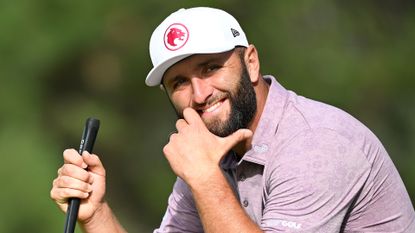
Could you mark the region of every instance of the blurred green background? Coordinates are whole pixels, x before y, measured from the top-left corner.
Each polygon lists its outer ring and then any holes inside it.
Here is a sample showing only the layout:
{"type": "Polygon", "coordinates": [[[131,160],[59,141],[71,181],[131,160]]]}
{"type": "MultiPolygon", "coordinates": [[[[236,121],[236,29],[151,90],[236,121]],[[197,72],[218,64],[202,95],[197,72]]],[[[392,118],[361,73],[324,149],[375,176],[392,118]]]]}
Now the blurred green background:
{"type": "Polygon", "coordinates": [[[415,118],[415,65],[415,2],[407,0],[333,1],[326,0],[272,1],[169,1],[107,0],[71,1],[67,0],[0,1],[0,156],[0,233],[40,232],[63,232],[64,216],[49,198],[51,184],[62,161],[62,151],[69,147],[77,148],[85,120],[89,116],[98,117],[102,123],[94,151],[100,155],[108,171],[108,200],[121,221],[130,232],[149,232],[159,224],[164,213],[168,195],[175,179],[162,153],[162,148],[174,126],[175,116],[163,92],[157,89],[144,86],[145,75],[152,68],[148,52],[148,42],[153,29],[170,13],[182,7],[207,6],[223,8],[235,16],[243,27],[251,43],[257,45],[262,63],[262,73],[276,75],[282,84],[302,95],[340,107],[355,116],[372,129],[383,142],[399,171],[413,200],[415,200],[415,118]]]}

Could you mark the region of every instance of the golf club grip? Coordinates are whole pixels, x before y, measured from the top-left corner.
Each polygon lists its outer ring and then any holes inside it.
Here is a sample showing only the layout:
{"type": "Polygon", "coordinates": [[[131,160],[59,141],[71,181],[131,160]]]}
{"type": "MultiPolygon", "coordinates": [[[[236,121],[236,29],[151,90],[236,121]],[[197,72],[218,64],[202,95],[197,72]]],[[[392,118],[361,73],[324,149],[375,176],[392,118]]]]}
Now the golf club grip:
{"type": "MultiPolygon", "coordinates": [[[[96,119],[92,118],[88,118],[86,122],[78,152],[81,156],[83,151],[87,151],[91,154],[94,144],[98,131],[100,125],[100,121],[96,119]]],[[[80,203],[80,198],[70,198],[68,202],[68,206],[64,230],[64,233],[73,233],[75,229],[80,203]]]]}

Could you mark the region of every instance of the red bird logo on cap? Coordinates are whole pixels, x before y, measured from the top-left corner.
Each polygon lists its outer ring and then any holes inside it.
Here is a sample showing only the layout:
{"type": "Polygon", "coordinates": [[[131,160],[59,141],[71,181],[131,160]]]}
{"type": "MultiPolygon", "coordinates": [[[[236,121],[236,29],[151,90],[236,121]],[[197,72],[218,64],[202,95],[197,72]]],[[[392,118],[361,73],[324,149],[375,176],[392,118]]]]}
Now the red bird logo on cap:
{"type": "Polygon", "coordinates": [[[187,29],[184,25],[179,23],[175,23],[175,24],[170,25],[165,32],[164,37],[164,43],[167,49],[174,51],[179,49],[185,45],[189,37],[189,33],[187,29]]]}

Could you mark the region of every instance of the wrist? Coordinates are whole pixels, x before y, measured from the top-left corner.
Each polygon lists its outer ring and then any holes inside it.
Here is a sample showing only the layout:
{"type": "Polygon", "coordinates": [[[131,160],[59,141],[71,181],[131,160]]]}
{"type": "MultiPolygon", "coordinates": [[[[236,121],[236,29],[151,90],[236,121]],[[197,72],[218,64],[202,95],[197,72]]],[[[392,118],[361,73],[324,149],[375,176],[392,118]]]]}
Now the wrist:
{"type": "Polygon", "coordinates": [[[203,172],[200,176],[197,177],[193,177],[193,179],[189,179],[186,181],[190,188],[193,192],[197,191],[201,191],[203,192],[207,190],[211,190],[215,186],[222,186],[226,180],[225,176],[224,176],[220,167],[219,166],[215,166],[203,172]]]}
{"type": "Polygon", "coordinates": [[[115,229],[118,224],[118,223],[113,214],[112,211],[107,202],[104,202],[99,206],[91,217],[84,221],[80,222],[80,224],[82,228],[85,232],[106,232],[106,230],[110,230],[107,232],[117,232],[119,231],[114,231],[109,229],[115,229]]]}

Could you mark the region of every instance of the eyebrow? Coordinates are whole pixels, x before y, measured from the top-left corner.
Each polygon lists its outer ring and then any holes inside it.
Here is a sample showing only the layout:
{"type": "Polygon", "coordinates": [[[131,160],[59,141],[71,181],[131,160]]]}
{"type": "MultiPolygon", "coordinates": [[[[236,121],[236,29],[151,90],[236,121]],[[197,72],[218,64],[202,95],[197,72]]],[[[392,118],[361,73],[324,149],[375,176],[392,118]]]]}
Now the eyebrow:
{"type": "Polygon", "coordinates": [[[163,85],[166,89],[167,90],[169,86],[175,85],[174,84],[175,82],[180,79],[186,79],[186,77],[182,75],[178,74],[180,75],[177,75],[169,79],[169,81],[167,81],[163,80],[163,85]]]}
{"type": "Polygon", "coordinates": [[[203,67],[211,63],[218,63],[222,64],[225,63],[226,59],[218,55],[219,56],[216,56],[209,58],[206,60],[202,61],[198,63],[197,62],[197,67],[203,67]]]}

